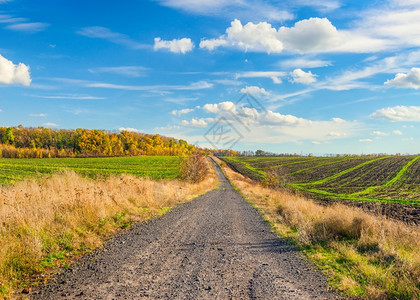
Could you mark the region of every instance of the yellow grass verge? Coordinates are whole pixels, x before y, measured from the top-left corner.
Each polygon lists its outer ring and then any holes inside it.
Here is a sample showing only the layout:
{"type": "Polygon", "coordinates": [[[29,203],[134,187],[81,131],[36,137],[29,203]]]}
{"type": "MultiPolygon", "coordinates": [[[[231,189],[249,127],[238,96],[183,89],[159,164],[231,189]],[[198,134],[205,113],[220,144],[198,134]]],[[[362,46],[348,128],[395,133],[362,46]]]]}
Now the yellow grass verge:
{"type": "Polygon", "coordinates": [[[120,228],[127,227],[133,222],[146,220],[164,213],[178,203],[187,201],[216,187],[218,182],[214,169],[210,166],[210,173],[201,183],[193,184],[175,180],[154,181],[125,175],[93,180],[68,171],[36,181],[27,180],[8,187],[0,187],[0,298],[13,296],[22,291],[27,292],[31,285],[44,279],[49,270],[61,266],[67,266],[70,258],[81,254],[101,245],[105,238],[120,228]]]}
{"type": "Polygon", "coordinates": [[[221,162],[225,173],[234,186],[251,202],[260,210],[275,232],[282,236],[290,239],[314,262],[328,275],[330,284],[345,296],[353,296],[371,299],[420,299],[420,233],[419,226],[412,226],[380,216],[375,216],[365,213],[360,209],[338,204],[327,206],[320,205],[311,200],[282,191],[266,188],[235,172],[221,162]]]}

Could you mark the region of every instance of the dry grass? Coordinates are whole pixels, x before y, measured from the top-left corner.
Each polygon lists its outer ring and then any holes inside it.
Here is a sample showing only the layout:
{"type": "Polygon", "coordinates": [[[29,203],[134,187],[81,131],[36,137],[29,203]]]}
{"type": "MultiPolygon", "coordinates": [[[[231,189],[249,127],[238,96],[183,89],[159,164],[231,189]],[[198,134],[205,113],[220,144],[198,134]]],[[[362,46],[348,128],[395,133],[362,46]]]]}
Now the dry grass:
{"type": "Polygon", "coordinates": [[[193,184],[176,180],[170,181],[154,181],[125,175],[93,180],[82,177],[73,172],[67,172],[36,181],[27,180],[8,187],[0,187],[0,297],[13,296],[13,291],[33,282],[34,277],[39,277],[49,269],[68,264],[68,259],[101,245],[104,239],[117,230],[129,226],[132,222],[141,221],[162,214],[177,203],[184,202],[217,186],[217,178],[214,171],[211,167],[210,173],[201,183],[193,184]]]}
{"type": "Polygon", "coordinates": [[[366,213],[359,209],[338,204],[330,206],[322,206],[310,200],[285,192],[266,188],[233,171],[227,167],[223,167],[224,171],[235,187],[261,211],[277,233],[294,241],[306,254],[313,261],[329,275],[331,284],[340,290],[346,296],[358,296],[371,299],[420,299],[420,231],[418,226],[412,226],[380,216],[374,216],[366,213]]]}

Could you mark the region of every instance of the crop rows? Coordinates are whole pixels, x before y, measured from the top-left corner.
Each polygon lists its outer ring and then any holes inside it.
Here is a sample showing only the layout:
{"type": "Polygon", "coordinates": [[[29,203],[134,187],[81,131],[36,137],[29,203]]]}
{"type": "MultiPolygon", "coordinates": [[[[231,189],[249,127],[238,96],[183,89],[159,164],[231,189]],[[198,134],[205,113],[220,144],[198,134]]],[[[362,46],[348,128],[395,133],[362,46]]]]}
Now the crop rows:
{"type": "Polygon", "coordinates": [[[176,178],[179,174],[179,165],[182,158],[174,156],[143,156],[139,157],[129,157],[85,158],[65,158],[43,159],[0,159],[0,185],[10,184],[28,177],[37,177],[55,173],[64,170],[72,170],[80,174],[91,177],[100,176],[107,176],[113,174],[129,174],[141,177],[148,177],[154,179],[171,179],[176,178]]]}
{"type": "Polygon", "coordinates": [[[380,157],[356,156],[354,157],[272,157],[268,158],[260,157],[226,157],[222,159],[236,170],[255,180],[264,181],[273,173],[283,178],[289,187],[309,193],[312,197],[324,199],[342,199],[364,201],[396,202],[406,204],[420,204],[420,156],[384,156],[380,157]]]}

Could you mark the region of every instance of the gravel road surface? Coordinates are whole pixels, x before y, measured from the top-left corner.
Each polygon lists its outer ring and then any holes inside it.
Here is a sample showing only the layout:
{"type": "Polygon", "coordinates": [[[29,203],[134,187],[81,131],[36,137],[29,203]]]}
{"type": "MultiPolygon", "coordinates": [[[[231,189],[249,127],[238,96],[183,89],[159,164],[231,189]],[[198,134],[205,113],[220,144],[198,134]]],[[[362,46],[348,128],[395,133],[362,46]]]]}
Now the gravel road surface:
{"type": "Polygon", "coordinates": [[[46,285],[28,295],[34,299],[227,299],[337,299],[335,294],[327,291],[326,279],[291,245],[272,233],[269,226],[255,209],[248,204],[232,187],[217,166],[217,172],[221,183],[219,188],[199,197],[188,203],[177,206],[169,213],[159,218],[135,225],[130,229],[119,233],[99,249],[75,262],[69,269],[65,269],[46,285]]]}

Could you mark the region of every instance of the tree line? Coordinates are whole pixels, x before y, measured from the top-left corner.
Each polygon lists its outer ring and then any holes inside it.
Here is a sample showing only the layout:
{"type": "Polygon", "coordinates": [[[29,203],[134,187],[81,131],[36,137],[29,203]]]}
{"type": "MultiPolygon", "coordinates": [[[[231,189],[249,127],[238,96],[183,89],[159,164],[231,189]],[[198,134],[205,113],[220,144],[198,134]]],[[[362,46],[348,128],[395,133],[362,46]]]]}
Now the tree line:
{"type": "Polygon", "coordinates": [[[77,129],[73,130],[61,129],[53,129],[41,127],[33,128],[26,128],[22,126],[16,127],[0,127],[0,157],[9,158],[34,158],[57,157],[82,157],[105,156],[128,156],[151,155],[174,155],[178,156],[189,155],[196,152],[196,147],[187,143],[185,140],[179,140],[154,134],[148,134],[123,131],[116,133],[103,130],[77,129]]]}

